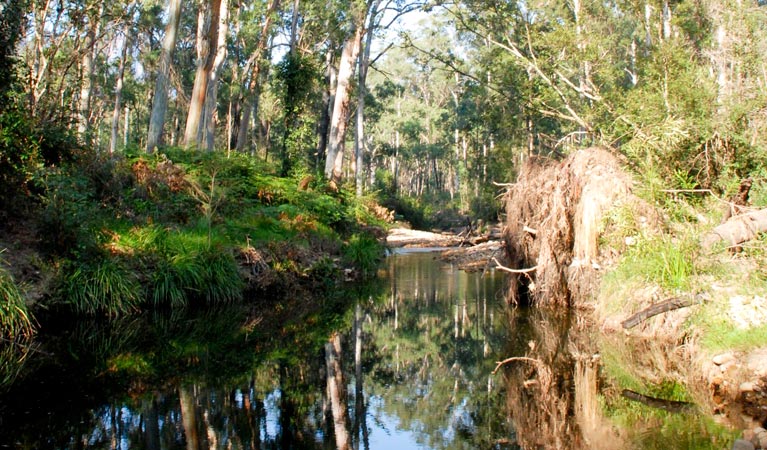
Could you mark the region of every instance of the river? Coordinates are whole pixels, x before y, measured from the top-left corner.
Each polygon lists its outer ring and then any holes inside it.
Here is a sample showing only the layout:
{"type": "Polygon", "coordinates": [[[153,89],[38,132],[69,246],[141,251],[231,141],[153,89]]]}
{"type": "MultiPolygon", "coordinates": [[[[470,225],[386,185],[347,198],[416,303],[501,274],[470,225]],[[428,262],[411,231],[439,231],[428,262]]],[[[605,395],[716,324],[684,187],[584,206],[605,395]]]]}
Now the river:
{"type": "Polygon", "coordinates": [[[373,282],[352,286],[324,297],[275,302],[269,299],[251,299],[253,306],[211,311],[141,315],[113,321],[60,322],[23,349],[7,349],[0,354],[2,391],[0,395],[0,447],[23,449],[332,449],[339,447],[356,449],[679,448],[724,448],[724,441],[696,414],[677,414],[625,400],[607,406],[605,398],[620,398],[620,388],[607,382],[602,366],[604,359],[587,319],[574,314],[557,314],[505,307],[503,273],[467,273],[435,260],[435,253],[413,252],[389,256],[373,282]],[[512,358],[498,369],[497,361],[512,358]]]}

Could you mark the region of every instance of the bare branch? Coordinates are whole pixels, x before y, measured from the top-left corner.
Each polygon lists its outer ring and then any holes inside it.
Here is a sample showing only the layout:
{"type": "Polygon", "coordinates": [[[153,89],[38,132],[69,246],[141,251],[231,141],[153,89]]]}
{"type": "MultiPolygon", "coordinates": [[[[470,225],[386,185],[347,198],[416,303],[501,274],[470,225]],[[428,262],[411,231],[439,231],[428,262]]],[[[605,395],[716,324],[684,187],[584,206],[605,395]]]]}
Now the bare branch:
{"type": "Polygon", "coordinates": [[[493,257],[493,261],[497,264],[495,268],[511,273],[518,274],[527,274],[533,272],[537,270],[537,266],[529,268],[521,269],[512,269],[502,265],[497,259],[498,258],[493,257]]]}
{"type": "Polygon", "coordinates": [[[505,359],[501,361],[497,361],[496,368],[492,372],[493,375],[504,365],[511,362],[518,361],[530,362],[536,365],[544,364],[539,360],[534,358],[526,357],[511,357],[505,359]]]}

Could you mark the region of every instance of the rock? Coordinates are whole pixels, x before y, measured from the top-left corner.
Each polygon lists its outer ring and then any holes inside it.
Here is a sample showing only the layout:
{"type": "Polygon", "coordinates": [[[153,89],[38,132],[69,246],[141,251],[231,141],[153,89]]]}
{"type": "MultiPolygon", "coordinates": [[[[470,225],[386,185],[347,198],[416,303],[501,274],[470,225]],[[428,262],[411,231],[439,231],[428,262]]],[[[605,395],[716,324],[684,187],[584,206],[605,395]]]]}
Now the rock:
{"type": "Polygon", "coordinates": [[[746,359],[746,366],[750,372],[759,377],[767,375],[767,349],[762,348],[762,349],[755,350],[749,353],[746,359]]]}
{"type": "Polygon", "coordinates": [[[756,390],[756,387],[754,383],[749,381],[750,382],[745,382],[740,384],[739,388],[739,392],[744,393],[748,392],[752,392],[756,390]]]}
{"type": "Polygon", "coordinates": [[[738,439],[733,443],[732,450],[754,450],[756,449],[755,445],[751,442],[747,440],[742,439],[738,439]]]}
{"type": "Polygon", "coordinates": [[[720,366],[735,360],[735,355],[731,352],[721,354],[717,355],[712,358],[712,362],[715,364],[720,366]]]}
{"type": "Polygon", "coordinates": [[[754,434],[751,441],[756,449],[767,449],[767,430],[761,427],[754,428],[754,434]]]}
{"type": "Polygon", "coordinates": [[[742,439],[738,439],[733,443],[732,450],[755,450],[759,447],[757,447],[750,441],[742,439]]]}

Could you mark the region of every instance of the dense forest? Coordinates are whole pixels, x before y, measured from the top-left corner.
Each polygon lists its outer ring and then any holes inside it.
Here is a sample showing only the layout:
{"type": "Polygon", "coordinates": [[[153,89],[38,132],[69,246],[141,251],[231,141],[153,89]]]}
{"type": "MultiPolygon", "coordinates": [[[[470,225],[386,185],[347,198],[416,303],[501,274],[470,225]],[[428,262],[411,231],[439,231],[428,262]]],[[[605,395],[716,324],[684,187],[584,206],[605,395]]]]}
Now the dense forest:
{"type": "MultiPolygon", "coordinates": [[[[343,2],[284,1],[114,2],[35,0],[24,2],[3,0],[0,49],[0,197],[5,228],[26,227],[16,222],[32,210],[37,233],[64,290],[107,273],[119,278],[124,268],[153,273],[192,245],[177,241],[180,226],[202,247],[195,255],[203,267],[220,258],[213,246],[236,248],[234,257],[253,262],[251,243],[268,242],[270,231],[302,236],[311,253],[341,256],[340,244],[358,260],[371,261],[360,248],[373,248],[365,227],[392,216],[376,205],[383,205],[418,227],[455,224],[463,215],[496,221],[501,209],[497,197],[523,162],[536,155],[562,157],[576,149],[598,145],[612,149],[636,174],[649,199],[664,189],[708,189],[720,196],[733,194],[745,177],[753,178],[752,201],[763,204],[767,81],[765,10],[760,2],[714,0],[511,2],[478,1],[434,2],[379,0],[343,2]],[[81,272],[83,262],[91,266],[89,276],[81,272]]],[[[189,292],[210,299],[218,295],[199,286],[174,292],[167,284],[185,278],[179,267],[148,292],[158,302],[178,303],[189,292]]],[[[141,278],[109,288],[128,293],[141,278]]],[[[96,295],[82,291],[75,296],[87,303],[96,295]]],[[[235,273],[228,259],[222,263],[222,273],[235,273]]],[[[224,288],[223,299],[238,297],[224,288]]]]}
{"type": "Polygon", "coordinates": [[[408,197],[451,203],[465,212],[489,203],[495,190],[490,182],[510,181],[516,163],[533,154],[566,154],[570,149],[599,143],[618,149],[638,171],[668,187],[711,187],[727,191],[735,180],[753,171],[764,156],[765,29],[762,5],[745,1],[484,2],[431,3],[373,0],[365,2],[183,2],[78,2],[48,1],[3,2],[2,82],[4,94],[2,175],[7,189],[28,182],[39,165],[62,159],[62,139],[73,139],[98,153],[145,152],[176,146],[222,152],[245,152],[271,163],[279,175],[322,173],[328,178],[356,185],[357,194],[385,188],[408,197]]]}

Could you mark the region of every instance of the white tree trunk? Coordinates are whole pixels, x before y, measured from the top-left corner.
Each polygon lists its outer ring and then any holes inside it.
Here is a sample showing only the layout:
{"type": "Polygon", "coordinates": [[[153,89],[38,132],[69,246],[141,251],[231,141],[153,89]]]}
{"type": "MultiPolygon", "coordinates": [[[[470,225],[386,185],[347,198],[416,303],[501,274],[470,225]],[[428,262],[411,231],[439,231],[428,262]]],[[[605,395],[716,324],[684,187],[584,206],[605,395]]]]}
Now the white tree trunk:
{"type": "Polygon", "coordinates": [[[366,35],[365,46],[359,57],[358,80],[358,102],[356,118],[355,153],[356,160],[355,171],[356,196],[361,197],[363,193],[365,174],[363,169],[364,165],[365,140],[364,129],[364,118],[365,98],[367,94],[366,79],[370,62],[370,57],[372,42],[374,28],[380,0],[376,0],[373,4],[371,8],[366,35]]]}
{"type": "Polygon", "coordinates": [[[146,149],[148,153],[153,152],[161,140],[168,103],[168,88],[170,67],[172,63],[172,54],[175,47],[178,31],[182,4],[181,0],[170,0],[168,11],[168,22],[162,46],[150,119],[146,149]]]}
{"type": "Polygon", "coordinates": [[[110,146],[110,153],[114,153],[117,149],[118,136],[118,132],[120,121],[120,117],[124,79],[125,66],[126,66],[127,51],[130,45],[130,39],[129,35],[130,31],[130,27],[127,23],[125,28],[126,28],[120,62],[118,70],[115,91],[115,100],[112,118],[110,146]]]}
{"type": "Polygon", "coordinates": [[[81,84],[78,108],[78,132],[84,140],[89,141],[88,135],[90,128],[90,117],[91,95],[94,70],[94,61],[96,50],[96,40],[100,32],[101,18],[103,10],[103,3],[100,4],[97,14],[89,18],[90,23],[86,38],[86,47],[84,50],[81,65],[81,84]]]}
{"type": "Polygon", "coordinates": [[[218,73],[227,53],[226,43],[228,31],[228,0],[221,0],[221,12],[219,22],[218,40],[216,50],[213,66],[208,84],[208,90],[205,102],[205,108],[203,116],[203,127],[205,134],[205,145],[208,151],[214,151],[215,137],[216,113],[217,109],[218,73]]]}
{"type": "Polygon", "coordinates": [[[325,177],[339,183],[343,176],[344,142],[349,114],[349,108],[351,84],[350,83],[354,74],[355,65],[360,49],[363,30],[363,26],[358,26],[353,34],[345,43],[339,66],[336,91],[333,110],[330,123],[330,129],[325,167],[325,177]]]}

